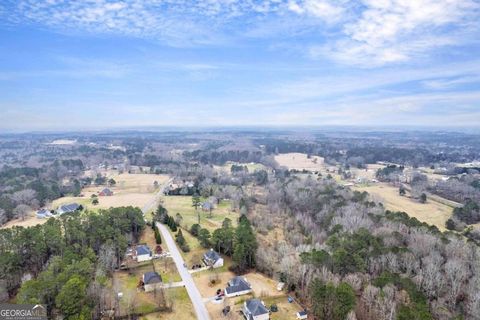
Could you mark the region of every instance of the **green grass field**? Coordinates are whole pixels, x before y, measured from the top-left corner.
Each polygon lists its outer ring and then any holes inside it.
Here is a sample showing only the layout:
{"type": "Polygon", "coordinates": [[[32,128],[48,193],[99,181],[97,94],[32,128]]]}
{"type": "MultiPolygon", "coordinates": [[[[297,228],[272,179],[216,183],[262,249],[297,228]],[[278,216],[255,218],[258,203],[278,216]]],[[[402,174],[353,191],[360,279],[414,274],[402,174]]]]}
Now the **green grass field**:
{"type": "Polygon", "coordinates": [[[192,205],[192,196],[166,196],[162,198],[162,204],[168,211],[169,215],[175,217],[178,212],[183,217],[181,224],[185,229],[189,229],[193,224],[198,223],[198,213],[200,216],[200,225],[204,228],[208,229],[211,232],[220,227],[224,219],[227,217],[232,220],[233,225],[235,226],[237,222],[237,218],[239,217],[239,213],[230,210],[230,202],[227,200],[222,200],[212,211],[211,215],[200,208],[197,211],[192,205]]]}

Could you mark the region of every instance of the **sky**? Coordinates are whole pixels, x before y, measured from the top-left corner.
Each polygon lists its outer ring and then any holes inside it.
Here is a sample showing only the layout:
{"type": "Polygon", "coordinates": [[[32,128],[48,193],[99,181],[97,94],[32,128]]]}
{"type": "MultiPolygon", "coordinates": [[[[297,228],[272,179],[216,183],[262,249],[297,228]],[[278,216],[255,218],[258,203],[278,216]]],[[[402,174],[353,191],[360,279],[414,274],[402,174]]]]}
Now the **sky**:
{"type": "Polygon", "coordinates": [[[385,126],[480,127],[480,0],[184,0],[127,0],[117,1],[95,0],[72,1],[54,0],[1,0],[0,5],[0,131],[61,130],[128,128],[152,126],[385,126]]]}

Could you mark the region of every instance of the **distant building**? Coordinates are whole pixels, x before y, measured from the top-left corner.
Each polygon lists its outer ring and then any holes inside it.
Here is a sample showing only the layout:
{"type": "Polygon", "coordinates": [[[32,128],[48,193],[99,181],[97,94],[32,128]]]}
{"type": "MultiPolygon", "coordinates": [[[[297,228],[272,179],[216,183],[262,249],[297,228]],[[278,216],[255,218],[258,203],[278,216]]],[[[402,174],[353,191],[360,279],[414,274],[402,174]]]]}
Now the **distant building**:
{"type": "Polygon", "coordinates": [[[70,213],[80,209],[80,205],[76,203],[70,203],[72,204],[63,205],[59,207],[56,211],[57,214],[60,215],[67,213],[70,213]]]}
{"type": "Polygon", "coordinates": [[[36,212],[36,217],[40,219],[51,217],[52,215],[50,211],[46,209],[41,209],[36,212]]]}
{"type": "Polygon", "coordinates": [[[148,246],[146,245],[138,245],[135,250],[135,254],[137,262],[139,262],[148,261],[152,259],[152,252],[148,246]]]}
{"type": "Polygon", "coordinates": [[[237,276],[232,279],[228,282],[228,286],[225,290],[225,296],[228,297],[233,297],[243,295],[252,292],[252,290],[251,286],[244,277],[237,276]]]}
{"type": "Polygon", "coordinates": [[[99,196],[111,196],[113,195],[113,191],[112,191],[108,188],[107,188],[103,189],[103,190],[99,192],[99,196]]]}
{"type": "Polygon", "coordinates": [[[213,210],[214,206],[211,202],[207,201],[202,203],[202,209],[203,211],[207,211],[208,212],[213,210]]]}
{"type": "Polygon", "coordinates": [[[206,266],[214,268],[218,268],[223,266],[224,262],[223,258],[215,251],[212,249],[210,249],[210,250],[204,253],[203,260],[206,266]]]}
{"type": "Polygon", "coordinates": [[[160,275],[156,272],[148,272],[143,274],[142,279],[143,284],[145,291],[146,292],[150,292],[155,290],[156,289],[160,289],[162,286],[162,279],[160,275]]]}
{"type": "Polygon", "coordinates": [[[257,299],[251,299],[244,302],[244,305],[242,309],[242,313],[243,313],[247,320],[269,320],[269,311],[265,306],[262,301],[261,301],[257,299]]]}
{"type": "Polygon", "coordinates": [[[301,320],[306,319],[308,319],[308,314],[306,310],[301,311],[297,312],[296,317],[296,318],[301,320]]]}

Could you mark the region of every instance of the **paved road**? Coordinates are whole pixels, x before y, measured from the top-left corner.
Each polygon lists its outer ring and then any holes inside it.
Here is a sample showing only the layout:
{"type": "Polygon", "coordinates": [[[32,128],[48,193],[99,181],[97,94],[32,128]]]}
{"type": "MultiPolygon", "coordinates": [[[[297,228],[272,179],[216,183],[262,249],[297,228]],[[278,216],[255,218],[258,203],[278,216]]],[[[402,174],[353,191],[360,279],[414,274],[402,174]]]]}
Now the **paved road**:
{"type": "Polygon", "coordinates": [[[210,320],[210,317],[204,303],[200,293],[197,288],[190,273],[184,265],[184,261],[173,239],[166,226],[160,223],[157,223],[157,226],[161,233],[163,238],[169,249],[171,255],[176,265],[194,307],[195,311],[197,315],[197,319],[202,320],[210,320]]]}
{"type": "Polygon", "coordinates": [[[159,191],[155,194],[153,199],[149,202],[142,208],[142,212],[145,214],[152,209],[152,208],[157,206],[159,199],[164,192],[167,187],[173,180],[174,179],[170,179],[164,183],[159,189],[159,191]]]}

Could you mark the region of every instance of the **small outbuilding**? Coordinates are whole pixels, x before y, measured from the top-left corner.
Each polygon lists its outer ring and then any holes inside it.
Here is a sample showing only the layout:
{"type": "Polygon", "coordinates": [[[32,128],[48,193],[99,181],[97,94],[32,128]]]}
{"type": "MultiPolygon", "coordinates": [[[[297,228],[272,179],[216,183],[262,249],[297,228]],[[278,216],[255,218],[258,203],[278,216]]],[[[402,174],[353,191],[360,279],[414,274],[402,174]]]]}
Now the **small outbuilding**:
{"type": "Polygon", "coordinates": [[[111,196],[113,195],[113,191],[108,188],[104,188],[103,190],[99,192],[99,196],[111,196]]]}

